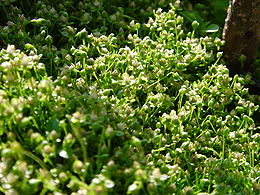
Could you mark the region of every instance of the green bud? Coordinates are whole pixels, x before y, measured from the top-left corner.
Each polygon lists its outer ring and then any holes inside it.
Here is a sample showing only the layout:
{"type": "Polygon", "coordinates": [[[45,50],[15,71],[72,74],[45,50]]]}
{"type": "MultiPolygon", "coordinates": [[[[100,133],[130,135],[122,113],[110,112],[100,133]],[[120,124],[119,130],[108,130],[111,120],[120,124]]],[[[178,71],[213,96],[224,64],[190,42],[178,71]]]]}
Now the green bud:
{"type": "Polygon", "coordinates": [[[194,30],[198,28],[199,26],[199,22],[195,20],[195,21],[192,22],[192,27],[194,30]]]}
{"type": "Polygon", "coordinates": [[[53,43],[53,39],[51,35],[47,35],[45,39],[46,43],[49,45],[51,45],[53,43]]]}
{"type": "Polygon", "coordinates": [[[239,61],[242,63],[244,63],[246,61],[247,57],[243,54],[239,57],[239,61]]]}

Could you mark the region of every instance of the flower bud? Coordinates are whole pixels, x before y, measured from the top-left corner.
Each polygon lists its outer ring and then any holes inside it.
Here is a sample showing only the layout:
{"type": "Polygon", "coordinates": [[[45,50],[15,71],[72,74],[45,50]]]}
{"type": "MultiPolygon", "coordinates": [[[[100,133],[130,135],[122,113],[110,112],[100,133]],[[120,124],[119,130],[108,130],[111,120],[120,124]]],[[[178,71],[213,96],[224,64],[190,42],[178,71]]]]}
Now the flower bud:
{"type": "Polygon", "coordinates": [[[192,22],[192,27],[194,30],[198,28],[199,26],[199,22],[195,20],[195,21],[192,22]]]}

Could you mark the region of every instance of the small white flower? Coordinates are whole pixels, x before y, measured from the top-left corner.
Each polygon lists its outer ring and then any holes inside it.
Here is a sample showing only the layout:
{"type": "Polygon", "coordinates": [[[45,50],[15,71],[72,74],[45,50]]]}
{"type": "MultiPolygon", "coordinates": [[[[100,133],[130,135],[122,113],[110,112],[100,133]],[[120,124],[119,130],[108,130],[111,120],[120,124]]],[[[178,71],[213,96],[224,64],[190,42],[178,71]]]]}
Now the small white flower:
{"type": "Polygon", "coordinates": [[[13,45],[8,45],[6,51],[9,55],[10,54],[14,53],[15,49],[15,46],[13,45]]]}

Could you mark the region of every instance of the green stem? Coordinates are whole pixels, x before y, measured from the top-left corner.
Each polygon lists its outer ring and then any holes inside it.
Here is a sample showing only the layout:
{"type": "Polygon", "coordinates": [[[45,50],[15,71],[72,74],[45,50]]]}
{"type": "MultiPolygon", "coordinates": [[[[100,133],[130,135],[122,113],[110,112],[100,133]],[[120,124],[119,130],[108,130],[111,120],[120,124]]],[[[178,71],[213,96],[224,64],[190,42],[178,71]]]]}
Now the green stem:
{"type": "Polygon", "coordinates": [[[225,141],[224,130],[222,134],[222,140],[223,138],[222,143],[222,159],[224,159],[225,155],[225,141]]]}
{"type": "Polygon", "coordinates": [[[179,113],[182,105],[183,95],[185,94],[181,93],[179,98],[178,105],[178,113],[179,113]]]}
{"type": "Polygon", "coordinates": [[[82,139],[78,130],[78,127],[76,127],[72,126],[72,128],[73,132],[79,143],[82,151],[83,157],[83,161],[86,162],[87,162],[87,148],[85,144],[84,144],[82,139]]]}
{"type": "Polygon", "coordinates": [[[101,133],[98,147],[97,162],[97,170],[100,170],[102,165],[102,163],[100,163],[100,158],[102,157],[100,157],[102,146],[102,144],[104,140],[103,136],[105,133],[105,129],[103,129],[102,134],[101,133]]]}
{"type": "Polygon", "coordinates": [[[221,156],[217,151],[212,148],[207,148],[214,153],[219,157],[221,158],[221,156]]]}
{"type": "Polygon", "coordinates": [[[49,190],[47,188],[43,188],[43,189],[40,194],[41,195],[47,194],[45,193],[49,190]]]}
{"type": "Polygon", "coordinates": [[[3,192],[3,194],[7,191],[5,190],[0,186],[0,192],[3,192]]]}
{"type": "Polygon", "coordinates": [[[191,39],[193,39],[195,32],[195,30],[193,30],[191,34],[191,39]]]}
{"type": "Polygon", "coordinates": [[[217,134],[217,133],[212,123],[209,121],[209,123],[211,126],[214,132],[217,134]]]}
{"type": "Polygon", "coordinates": [[[21,151],[22,154],[32,159],[38,163],[42,168],[47,170],[47,166],[46,165],[42,160],[32,153],[23,149],[21,151]]]}
{"type": "Polygon", "coordinates": [[[254,158],[255,160],[254,155],[254,150],[252,148],[251,153],[252,153],[251,156],[251,166],[254,167],[254,158]]]}

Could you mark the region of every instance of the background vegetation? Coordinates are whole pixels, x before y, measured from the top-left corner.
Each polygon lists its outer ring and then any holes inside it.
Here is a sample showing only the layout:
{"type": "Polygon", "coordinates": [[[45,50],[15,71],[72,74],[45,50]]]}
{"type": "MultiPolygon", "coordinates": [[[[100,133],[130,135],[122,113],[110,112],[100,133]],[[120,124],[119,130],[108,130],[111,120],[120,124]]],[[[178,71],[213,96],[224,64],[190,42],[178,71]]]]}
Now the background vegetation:
{"type": "Polygon", "coordinates": [[[32,2],[26,1],[7,0],[0,2],[1,15],[0,28],[1,49],[0,56],[0,192],[10,195],[19,194],[138,194],[258,194],[260,190],[259,153],[260,145],[259,122],[256,117],[259,107],[260,96],[249,94],[246,85],[251,82],[251,75],[230,77],[228,69],[222,61],[220,48],[224,43],[220,38],[227,1],[181,1],[169,0],[153,1],[147,0],[125,1],[113,0],[53,1],[41,0],[32,2]]]}

